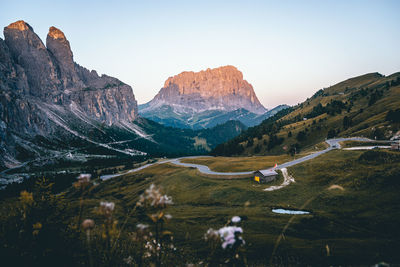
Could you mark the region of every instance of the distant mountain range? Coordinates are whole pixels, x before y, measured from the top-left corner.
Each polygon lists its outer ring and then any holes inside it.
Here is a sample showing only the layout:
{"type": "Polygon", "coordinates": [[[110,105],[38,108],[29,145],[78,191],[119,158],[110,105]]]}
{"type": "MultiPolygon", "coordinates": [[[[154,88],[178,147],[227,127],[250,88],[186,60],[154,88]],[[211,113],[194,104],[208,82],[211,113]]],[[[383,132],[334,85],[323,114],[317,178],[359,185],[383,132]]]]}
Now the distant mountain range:
{"type": "Polygon", "coordinates": [[[144,117],[155,121],[167,126],[196,129],[209,128],[230,120],[238,120],[248,127],[256,125],[280,110],[289,107],[285,105],[279,106],[269,111],[262,106],[257,97],[251,85],[247,81],[243,79],[243,74],[233,66],[228,66],[230,65],[198,72],[183,72],[167,79],[164,85],[154,99],[147,103],[139,106],[139,114],[144,117]]]}
{"type": "Polygon", "coordinates": [[[356,136],[362,136],[377,140],[395,138],[400,140],[400,71],[388,76],[384,76],[378,73],[371,73],[349,79],[332,86],[320,90],[301,104],[281,111],[272,117],[264,121],[260,125],[250,128],[228,142],[219,145],[213,150],[212,155],[260,155],[298,152],[302,149],[313,146],[326,138],[356,136]]]}
{"type": "MultiPolygon", "coordinates": [[[[70,45],[63,32],[53,26],[49,30],[45,46],[29,24],[22,21],[17,21],[4,28],[4,40],[0,39],[0,170],[28,164],[39,166],[43,163],[55,162],[59,160],[78,161],[94,158],[172,156],[206,153],[218,144],[233,137],[246,128],[241,122],[229,122],[211,129],[199,131],[177,129],[163,126],[138,116],[137,104],[131,87],[117,79],[106,75],[99,76],[94,70],[90,71],[74,62],[70,45]]],[[[4,178],[4,174],[0,173],[0,178],[4,178]]]]}
{"type": "Polygon", "coordinates": [[[247,127],[258,125],[264,120],[275,114],[280,110],[290,107],[286,105],[280,105],[262,114],[253,113],[243,108],[231,111],[219,110],[209,110],[196,113],[196,112],[177,112],[174,107],[169,105],[163,105],[151,110],[145,108],[149,104],[144,104],[139,106],[139,112],[140,116],[144,117],[157,122],[163,125],[180,128],[198,129],[211,128],[219,124],[222,124],[231,120],[236,120],[241,122],[247,127]]]}

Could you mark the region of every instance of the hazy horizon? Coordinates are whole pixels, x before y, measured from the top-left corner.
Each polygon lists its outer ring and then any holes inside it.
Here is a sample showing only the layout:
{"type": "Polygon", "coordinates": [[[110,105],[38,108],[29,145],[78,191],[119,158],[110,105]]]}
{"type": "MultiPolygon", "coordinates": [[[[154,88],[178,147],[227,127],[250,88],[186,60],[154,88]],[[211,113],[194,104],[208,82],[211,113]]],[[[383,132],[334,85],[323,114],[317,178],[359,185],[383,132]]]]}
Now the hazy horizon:
{"type": "Polygon", "coordinates": [[[4,27],[11,23],[21,19],[29,23],[44,43],[50,26],[55,26],[63,31],[70,42],[75,61],[81,65],[102,74],[113,76],[132,86],[139,104],[146,103],[158,93],[167,78],[185,71],[198,71],[230,64],[238,68],[248,82],[252,84],[261,103],[269,109],[280,104],[294,105],[304,100],[316,91],[355,76],[376,72],[387,75],[400,71],[400,55],[398,51],[400,20],[397,13],[400,8],[400,1],[330,1],[326,2],[310,1],[302,2],[242,1],[206,1],[199,3],[173,1],[163,2],[139,2],[117,1],[112,4],[105,1],[88,1],[84,3],[77,1],[54,2],[46,1],[4,1],[0,13],[0,23],[4,27]]]}

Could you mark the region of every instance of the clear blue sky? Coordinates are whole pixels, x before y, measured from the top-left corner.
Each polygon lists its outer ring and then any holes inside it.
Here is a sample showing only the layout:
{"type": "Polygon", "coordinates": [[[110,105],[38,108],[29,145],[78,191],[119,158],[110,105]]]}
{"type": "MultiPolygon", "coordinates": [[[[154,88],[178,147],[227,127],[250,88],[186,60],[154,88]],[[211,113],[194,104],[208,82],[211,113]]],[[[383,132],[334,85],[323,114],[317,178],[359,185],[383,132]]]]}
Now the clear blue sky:
{"type": "Polygon", "coordinates": [[[29,23],[44,42],[49,27],[54,25],[62,30],[70,41],[76,62],[90,69],[116,77],[131,85],[139,103],[144,103],[152,99],[168,77],[186,70],[198,70],[232,64],[244,73],[244,78],[252,84],[261,102],[268,108],[284,103],[295,104],[304,100],[318,89],[329,86],[348,78],[370,72],[379,72],[385,75],[400,71],[400,1],[260,1],[189,1],[101,1],[48,1],[2,0],[0,10],[0,25],[5,26],[21,18],[29,23]]]}

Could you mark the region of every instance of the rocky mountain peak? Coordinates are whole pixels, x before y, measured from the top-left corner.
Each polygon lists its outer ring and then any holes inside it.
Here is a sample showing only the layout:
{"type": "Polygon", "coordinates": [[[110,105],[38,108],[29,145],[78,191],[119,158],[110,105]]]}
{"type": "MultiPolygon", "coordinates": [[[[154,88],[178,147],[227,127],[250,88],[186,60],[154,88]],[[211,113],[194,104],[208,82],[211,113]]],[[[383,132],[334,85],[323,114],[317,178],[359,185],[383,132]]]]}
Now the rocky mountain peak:
{"type": "Polygon", "coordinates": [[[49,28],[49,31],[46,40],[46,44],[47,48],[51,53],[54,57],[60,67],[60,71],[61,79],[65,88],[76,86],[79,81],[78,77],[75,70],[75,65],[73,59],[73,54],[69,42],[62,31],[57,28],[53,26],[49,28]]]}
{"type": "Polygon", "coordinates": [[[52,25],[49,29],[48,37],[50,37],[54,39],[66,39],[64,33],[59,29],[53,26],[52,25]]]}
{"type": "MultiPolygon", "coordinates": [[[[19,97],[29,99],[30,103],[46,103],[52,105],[57,105],[60,110],[69,107],[76,107],[87,116],[109,125],[121,121],[133,121],[137,115],[137,104],[133,94],[132,88],[115,78],[104,75],[99,77],[95,71],[90,71],[74,62],[70,45],[63,32],[55,27],[50,27],[45,46],[42,41],[29,25],[23,21],[18,21],[4,28],[4,44],[0,41],[0,78],[7,77],[7,89],[15,88],[23,92],[19,97]]],[[[30,118],[25,125],[35,125],[30,118]]],[[[15,114],[14,111],[3,114],[15,114]]],[[[20,121],[27,120],[21,116],[20,121]]],[[[2,114],[0,106],[0,120],[2,114]]],[[[45,119],[47,115],[41,114],[45,119]]],[[[28,131],[36,131],[34,128],[28,131]]],[[[0,90],[2,85],[0,81],[0,90]]]]}
{"type": "Polygon", "coordinates": [[[243,108],[255,113],[260,114],[265,113],[267,110],[262,106],[254,92],[252,85],[243,79],[243,73],[233,66],[228,65],[212,69],[203,70],[199,72],[186,71],[167,79],[163,87],[153,100],[149,103],[150,108],[155,105],[159,107],[161,103],[164,104],[178,106],[195,111],[213,110],[217,109],[230,111],[243,108]]]}
{"type": "Polygon", "coordinates": [[[17,64],[23,68],[28,78],[29,88],[31,94],[37,96],[42,96],[51,94],[57,91],[60,82],[57,79],[57,71],[51,58],[48,51],[39,37],[28,24],[21,20],[11,24],[7,27],[4,28],[4,32],[5,42],[9,48],[12,56],[15,60],[17,64]]]}
{"type": "MultiPolygon", "coordinates": [[[[217,68],[211,69],[209,68],[200,72],[186,71],[172,77],[168,78],[166,82],[164,83],[164,87],[168,87],[172,84],[176,84],[179,88],[180,94],[190,94],[193,83],[197,84],[206,81],[210,83],[217,80],[222,82],[227,81],[235,81],[239,82],[243,80],[243,75],[236,67],[229,65],[217,68]],[[184,90],[188,88],[190,90],[184,90]]],[[[212,87],[208,86],[208,87],[199,88],[199,91],[214,90],[219,90],[223,93],[222,86],[212,87]]],[[[230,92],[224,91],[228,94],[230,92]]]]}
{"type": "Polygon", "coordinates": [[[29,24],[22,20],[18,20],[20,21],[17,21],[8,25],[5,29],[12,29],[22,31],[28,30],[32,30],[32,28],[29,24]]]}
{"type": "MultiPolygon", "coordinates": [[[[18,163],[19,151],[16,144],[23,140],[23,145],[19,146],[27,148],[27,142],[35,142],[37,135],[44,138],[40,140],[50,140],[56,136],[55,140],[80,140],[94,144],[98,144],[93,140],[94,136],[88,134],[88,128],[99,129],[102,134],[107,134],[96,125],[112,126],[113,129],[123,127],[132,131],[130,127],[138,115],[137,104],[131,87],[117,79],[106,75],[99,77],[96,71],[91,71],[74,62],[70,44],[62,31],[55,27],[50,27],[45,46],[31,26],[23,21],[17,21],[4,28],[4,42],[0,37],[0,168],[6,166],[12,166],[18,163]]],[[[32,154],[39,155],[41,144],[32,146],[32,154]]],[[[20,153],[25,158],[26,150],[20,153]]]]}

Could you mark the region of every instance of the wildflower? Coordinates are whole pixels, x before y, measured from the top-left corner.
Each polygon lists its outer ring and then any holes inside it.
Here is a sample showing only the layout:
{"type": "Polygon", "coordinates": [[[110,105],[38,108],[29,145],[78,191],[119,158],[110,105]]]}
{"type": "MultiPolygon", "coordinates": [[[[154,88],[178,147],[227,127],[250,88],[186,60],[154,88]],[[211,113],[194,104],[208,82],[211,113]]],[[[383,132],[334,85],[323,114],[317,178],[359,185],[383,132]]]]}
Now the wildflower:
{"type": "Polygon", "coordinates": [[[241,220],[242,219],[238,216],[233,216],[231,220],[233,223],[239,223],[241,220]]]}
{"type": "Polygon", "coordinates": [[[131,256],[128,257],[123,259],[125,263],[129,265],[133,264],[133,257],[131,256]]]}
{"type": "Polygon", "coordinates": [[[42,228],[42,224],[39,222],[36,223],[32,225],[33,231],[33,235],[38,235],[41,228],[42,228]]]}
{"type": "Polygon", "coordinates": [[[22,191],[20,194],[20,198],[19,198],[22,205],[22,215],[23,219],[26,219],[27,215],[27,213],[28,207],[32,206],[34,202],[33,198],[33,194],[26,191],[22,191]]]}
{"type": "Polygon", "coordinates": [[[85,219],[82,223],[82,228],[85,230],[89,230],[93,229],[95,224],[93,220],[89,219],[85,219]]]}
{"type": "Polygon", "coordinates": [[[20,201],[25,205],[31,205],[33,202],[33,194],[26,191],[22,191],[20,194],[20,201]]]}
{"type": "Polygon", "coordinates": [[[90,182],[91,174],[80,174],[77,179],[78,179],[79,182],[90,182]]]}
{"type": "Polygon", "coordinates": [[[77,178],[78,181],[77,182],[73,184],[75,188],[79,189],[83,189],[91,184],[90,183],[91,174],[80,174],[77,178]]]}
{"type": "Polygon", "coordinates": [[[114,210],[115,206],[116,205],[112,202],[100,202],[100,206],[105,209],[111,212],[112,211],[114,210]]]}
{"type": "Polygon", "coordinates": [[[144,224],[140,224],[142,223],[136,225],[138,226],[135,227],[139,228],[137,229],[142,231],[148,228],[148,225],[144,224]]]}
{"type": "Polygon", "coordinates": [[[205,233],[203,238],[207,241],[210,240],[217,240],[221,237],[219,237],[219,233],[218,231],[213,229],[214,228],[209,228],[206,233],[205,233]]]}
{"type": "Polygon", "coordinates": [[[151,257],[152,255],[156,255],[157,245],[155,244],[157,244],[156,240],[152,240],[152,242],[147,241],[144,247],[146,250],[145,254],[144,252],[144,257],[147,258],[151,257]]]}
{"type": "Polygon", "coordinates": [[[243,231],[241,227],[232,226],[228,226],[219,229],[218,232],[221,238],[222,244],[222,249],[231,248],[235,245],[239,245],[244,244],[244,240],[239,236],[243,231]]]}
{"type": "Polygon", "coordinates": [[[167,213],[164,217],[168,220],[172,219],[172,215],[168,214],[167,213]]]}
{"type": "Polygon", "coordinates": [[[115,206],[114,202],[102,202],[104,201],[100,202],[100,211],[103,215],[110,216],[112,213],[115,207],[115,206]]]}
{"type": "Polygon", "coordinates": [[[149,188],[145,190],[144,194],[140,195],[139,200],[137,203],[137,206],[146,206],[148,205],[155,208],[165,208],[169,205],[173,204],[172,199],[171,197],[166,195],[162,195],[159,188],[158,188],[153,184],[151,184],[149,188]]]}
{"type": "Polygon", "coordinates": [[[165,206],[173,204],[172,199],[173,198],[166,195],[163,195],[159,200],[158,205],[163,206],[165,206]]]}

